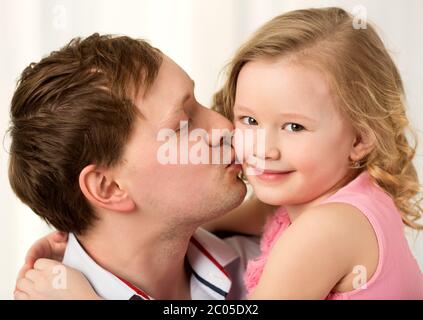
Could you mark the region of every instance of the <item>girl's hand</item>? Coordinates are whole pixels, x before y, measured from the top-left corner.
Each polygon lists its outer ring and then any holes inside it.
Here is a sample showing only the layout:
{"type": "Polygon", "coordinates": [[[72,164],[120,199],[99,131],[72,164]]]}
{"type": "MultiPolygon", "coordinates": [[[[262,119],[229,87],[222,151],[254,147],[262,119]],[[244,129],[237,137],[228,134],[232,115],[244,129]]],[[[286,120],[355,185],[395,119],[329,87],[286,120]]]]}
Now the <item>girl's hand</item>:
{"type": "Polygon", "coordinates": [[[86,278],[78,271],[72,268],[66,266],[56,261],[47,259],[38,259],[34,265],[34,269],[29,269],[17,282],[16,290],[14,294],[15,299],[20,300],[71,300],[75,299],[80,300],[92,300],[101,299],[95,292],[86,278]]]}
{"type": "Polygon", "coordinates": [[[17,281],[23,278],[26,272],[34,267],[35,260],[42,258],[51,259],[61,262],[63,258],[65,251],[67,243],[68,234],[64,232],[60,232],[56,231],[51,233],[35,242],[30,248],[27,253],[24,264],[20,270],[17,279],[17,281]]]}

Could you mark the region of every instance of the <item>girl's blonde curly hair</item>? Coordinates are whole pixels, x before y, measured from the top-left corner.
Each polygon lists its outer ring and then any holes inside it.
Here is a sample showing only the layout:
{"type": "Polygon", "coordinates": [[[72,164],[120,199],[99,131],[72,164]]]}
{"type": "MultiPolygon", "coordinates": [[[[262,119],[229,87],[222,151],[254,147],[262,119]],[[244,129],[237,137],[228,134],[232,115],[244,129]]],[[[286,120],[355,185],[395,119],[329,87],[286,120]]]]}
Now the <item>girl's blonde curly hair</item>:
{"type": "Polygon", "coordinates": [[[416,151],[416,135],[411,128],[405,112],[404,89],[400,75],[386,48],[373,27],[368,22],[366,28],[354,29],[354,17],[341,8],[321,8],[292,11],[276,17],[261,27],[237,52],[227,67],[228,78],[222,89],[215,94],[212,107],[233,121],[233,109],[238,75],[243,66],[249,61],[287,56],[294,57],[297,62],[311,65],[318,68],[325,74],[342,113],[350,120],[357,132],[372,134],[375,141],[374,149],[360,163],[359,170],[367,170],[378,185],[391,195],[401,214],[403,222],[410,227],[421,231],[423,226],[416,222],[422,215],[423,209],[420,204],[421,200],[421,188],[412,160],[416,151]],[[409,144],[408,133],[414,143],[409,144]]]}

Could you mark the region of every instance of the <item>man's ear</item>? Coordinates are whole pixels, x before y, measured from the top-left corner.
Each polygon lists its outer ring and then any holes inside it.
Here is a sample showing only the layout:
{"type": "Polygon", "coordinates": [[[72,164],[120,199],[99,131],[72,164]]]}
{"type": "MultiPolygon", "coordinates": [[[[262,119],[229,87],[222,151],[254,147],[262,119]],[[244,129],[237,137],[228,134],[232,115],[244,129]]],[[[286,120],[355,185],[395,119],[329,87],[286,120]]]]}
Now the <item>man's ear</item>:
{"type": "Polygon", "coordinates": [[[352,161],[359,161],[366,157],[374,148],[375,146],[376,139],[373,133],[366,131],[363,130],[362,132],[357,132],[351,148],[350,157],[352,161]]]}
{"type": "Polygon", "coordinates": [[[92,205],[114,211],[123,212],[128,212],[134,210],[135,206],[134,202],[126,190],[122,189],[116,181],[114,181],[108,169],[99,168],[94,165],[87,165],[81,172],[79,176],[79,185],[82,192],[87,199],[92,205]]]}

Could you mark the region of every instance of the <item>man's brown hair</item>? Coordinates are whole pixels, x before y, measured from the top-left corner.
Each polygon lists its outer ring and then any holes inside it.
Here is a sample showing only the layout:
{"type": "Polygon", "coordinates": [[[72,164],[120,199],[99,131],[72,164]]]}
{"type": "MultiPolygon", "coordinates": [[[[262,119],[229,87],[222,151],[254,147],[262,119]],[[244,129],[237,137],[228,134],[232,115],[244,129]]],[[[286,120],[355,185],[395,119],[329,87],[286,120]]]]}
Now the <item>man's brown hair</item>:
{"type": "Polygon", "coordinates": [[[12,188],[19,198],[48,223],[60,230],[69,232],[82,233],[97,219],[95,213],[80,190],[79,183],[79,174],[84,167],[90,164],[109,167],[119,163],[124,146],[131,132],[137,111],[133,101],[138,89],[142,84],[144,93],[154,81],[162,61],[162,56],[159,50],[150,46],[147,42],[123,36],[116,36],[94,34],[84,39],[76,38],[58,51],[53,52],[38,63],[32,63],[23,71],[11,103],[11,123],[10,132],[12,140],[10,152],[9,177],[12,188]]]}

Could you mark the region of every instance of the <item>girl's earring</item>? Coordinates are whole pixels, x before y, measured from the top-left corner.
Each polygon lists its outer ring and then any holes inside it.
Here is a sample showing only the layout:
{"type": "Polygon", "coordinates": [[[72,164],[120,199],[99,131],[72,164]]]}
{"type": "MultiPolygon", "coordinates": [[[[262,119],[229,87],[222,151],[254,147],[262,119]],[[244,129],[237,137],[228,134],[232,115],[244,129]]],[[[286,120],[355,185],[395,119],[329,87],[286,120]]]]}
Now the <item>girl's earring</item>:
{"type": "Polygon", "coordinates": [[[352,168],[357,169],[361,167],[361,165],[360,161],[353,161],[352,164],[352,168]]]}

